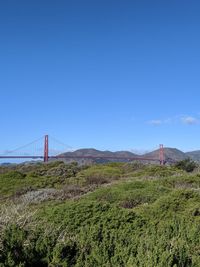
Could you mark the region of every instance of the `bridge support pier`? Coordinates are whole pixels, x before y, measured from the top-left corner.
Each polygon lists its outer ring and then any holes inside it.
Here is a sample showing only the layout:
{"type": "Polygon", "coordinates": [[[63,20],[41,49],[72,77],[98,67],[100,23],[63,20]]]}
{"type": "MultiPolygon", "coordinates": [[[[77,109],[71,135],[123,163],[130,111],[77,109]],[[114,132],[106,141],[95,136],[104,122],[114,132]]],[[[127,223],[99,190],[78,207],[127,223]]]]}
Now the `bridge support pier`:
{"type": "Polygon", "coordinates": [[[159,155],[160,165],[164,166],[163,165],[165,164],[164,155],[164,148],[163,144],[160,144],[159,155]]]}
{"type": "Polygon", "coordinates": [[[45,135],[44,144],[44,162],[48,162],[49,156],[49,146],[48,135],[45,135]]]}

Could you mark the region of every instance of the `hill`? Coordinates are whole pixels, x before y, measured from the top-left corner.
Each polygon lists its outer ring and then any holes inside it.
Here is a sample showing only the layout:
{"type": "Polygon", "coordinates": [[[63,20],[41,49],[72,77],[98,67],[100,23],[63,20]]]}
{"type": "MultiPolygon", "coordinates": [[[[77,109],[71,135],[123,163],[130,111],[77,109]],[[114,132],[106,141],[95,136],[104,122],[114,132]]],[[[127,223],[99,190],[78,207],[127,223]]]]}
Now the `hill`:
{"type": "MultiPolygon", "coordinates": [[[[158,158],[159,160],[159,149],[142,155],[138,155],[134,153],[127,151],[119,151],[115,152],[107,151],[102,151],[90,148],[90,149],[84,148],[86,149],[80,149],[73,152],[67,152],[60,155],[62,155],[70,158],[65,161],[75,160],[79,162],[80,163],[96,163],[117,162],[119,161],[124,162],[129,162],[129,158],[134,157],[138,158],[142,157],[151,158],[153,159],[158,158]],[[83,159],[85,158],[83,157],[89,157],[87,158],[83,159]],[[128,158],[126,159],[121,159],[123,158],[128,158]]],[[[165,160],[170,160],[177,161],[185,159],[188,157],[190,157],[194,160],[200,161],[200,152],[198,151],[185,153],[175,148],[167,148],[169,147],[165,148],[164,149],[165,160]]]]}
{"type": "MultiPolygon", "coordinates": [[[[183,152],[182,151],[175,148],[164,148],[164,153],[166,161],[167,159],[171,159],[175,161],[177,161],[185,159],[189,156],[185,155],[187,154],[183,152]]],[[[146,154],[142,156],[146,157],[159,158],[159,150],[156,150],[149,153],[146,153],[146,154]]]]}
{"type": "Polygon", "coordinates": [[[65,160],[70,162],[70,158],[77,161],[80,163],[90,163],[94,162],[97,163],[116,162],[120,161],[124,162],[128,162],[128,158],[127,161],[125,158],[124,160],[121,158],[135,157],[139,157],[139,156],[131,152],[127,151],[119,151],[115,152],[107,151],[102,151],[91,148],[87,148],[83,149],[80,149],[73,152],[67,152],[59,155],[62,156],[69,157],[69,160],[65,160]],[[83,159],[85,158],[84,157],[88,157],[88,158],[83,159]],[[82,159],[79,157],[83,157],[83,158],[82,159]],[[118,158],[119,159],[114,159],[114,158],[118,158]]]}
{"type": "Polygon", "coordinates": [[[196,151],[188,152],[184,153],[188,156],[186,157],[190,157],[192,160],[196,161],[200,161],[200,150],[198,150],[196,151]]]}

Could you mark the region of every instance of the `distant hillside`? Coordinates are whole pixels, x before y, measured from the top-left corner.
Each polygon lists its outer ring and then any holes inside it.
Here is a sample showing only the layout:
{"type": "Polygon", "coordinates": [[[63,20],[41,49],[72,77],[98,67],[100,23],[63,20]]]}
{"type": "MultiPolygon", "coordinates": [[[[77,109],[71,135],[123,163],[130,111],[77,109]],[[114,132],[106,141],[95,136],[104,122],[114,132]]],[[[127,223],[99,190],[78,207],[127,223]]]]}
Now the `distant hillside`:
{"type": "MultiPolygon", "coordinates": [[[[128,151],[119,151],[115,152],[107,151],[102,151],[91,148],[81,149],[71,152],[68,152],[61,154],[62,156],[71,157],[79,162],[89,163],[93,162],[100,163],[104,163],[108,162],[119,161],[127,162],[129,161],[125,159],[123,160],[120,158],[133,157],[139,157],[138,155],[128,151]],[[80,159],[81,156],[85,157],[89,157],[85,159],[80,159]],[[119,158],[120,159],[115,159],[111,157],[119,158]],[[92,157],[96,157],[95,159],[92,157]]],[[[70,160],[65,160],[67,161],[71,160],[69,159],[70,160]]]]}
{"type": "Polygon", "coordinates": [[[102,151],[91,148],[84,148],[86,149],[81,149],[71,152],[67,152],[61,155],[82,156],[94,156],[104,157],[120,156],[118,157],[122,156],[126,157],[127,156],[138,156],[138,155],[128,151],[118,151],[114,152],[108,151],[102,151]]]}
{"type": "Polygon", "coordinates": [[[198,151],[194,151],[185,153],[187,156],[188,158],[189,156],[192,160],[199,161],[200,161],[200,150],[196,150],[198,151]]]}
{"type": "MultiPolygon", "coordinates": [[[[67,162],[74,160],[78,161],[80,163],[88,164],[93,162],[98,163],[116,162],[118,161],[127,162],[130,160],[126,159],[122,159],[122,158],[135,157],[139,158],[142,157],[153,158],[151,159],[159,158],[159,149],[155,150],[151,152],[140,155],[133,153],[129,151],[118,151],[114,152],[108,151],[102,151],[91,148],[84,148],[86,149],[81,149],[71,152],[67,152],[60,155],[68,157],[67,162]],[[84,157],[88,157],[89,158],[84,158],[84,157]],[[111,157],[115,157],[115,159],[113,158],[111,157]]],[[[173,148],[166,147],[164,150],[165,159],[168,160],[172,160],[176,161],[183,160],[189,157],[193,160],[198,161],[200,161],[200,150],[185,153],[180,150],[173,148]]]]}
{"type": "MultiPolygon", "coordinates": [[[[177,161],[182,160],[188,157],[185,153],[180,150],[179,150],[175,148],[164,148],[164,153],[166,161],[168,159],[169,159],[177,161]]],[[[144,155],[142,156],[146,157],[159,158],[159,149],[154,151],[153,151],[149,153],[147,153],[144,155]]]]}

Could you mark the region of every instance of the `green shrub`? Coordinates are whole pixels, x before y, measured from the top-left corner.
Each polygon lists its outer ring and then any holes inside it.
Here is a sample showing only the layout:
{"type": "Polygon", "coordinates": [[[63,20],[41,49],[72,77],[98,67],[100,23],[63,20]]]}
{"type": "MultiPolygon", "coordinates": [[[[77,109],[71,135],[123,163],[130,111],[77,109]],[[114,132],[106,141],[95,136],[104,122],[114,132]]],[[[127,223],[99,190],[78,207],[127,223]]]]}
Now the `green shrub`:
{"type": "Polygon", "coordinates": [[[36,167],[30,167],[28,172],[17,169],[9,174],[0,174],[0,194],[22,192],[17,190],[29,190],[37,188],[54,187],[59,184],[62,189],[58,194],[62,192],[65,200],[50,201],[28,206],[29,212],[27,218],[23,218],[23,207],[21,202],[13,203],[10,198],[0,209],[0,267],[69,267],[163,267],[195,267],[200,266],[200,196],[199,192],[200,186],[200,174],[190,175],[174,167],[146,166],[136,166],[127,164],[111,163],[99,166],[91,166],[86,169],[79,169],[76,175],[65,180],[65,185],[60,177],[47,177],[46,173],[51,170],[55,171],[66,167],[63,163],[55,164],[41,164],[36,167]],[[90,185],[105,181],[111,183],[80,198],[73,198],[89,191],[88,188],[97,188],[90,185]],[[32,176],[32,172],[41,170],[42,176],[32,176]],[[25,177],[21,179],[16,172],[25,173],[25,177]],[[74,181],[80,179],[84,183],[76,185],[74,181]],[[8,226],[5,217],[11,218],[8,226]],[[66,200],[70,196],[73,200],[66,200]],[[113,184],[110,182],[120,180],[113,184]],[[129,177],[125,181],[124,176],[129,177]],[[8,216],[14,212],[14,216],[8,216]]]}
{"type": "Polygon", "coordinates": [[[121,176],[123,172],[118,166],[118,164],[114,164],[110,166],[104,165],[96,166],[92,166],[89,168],[79,173],[79,176],[83,178],[84,178],[86,185],[99,184],[107,183],[113,180],[119,179],[121,176]]]}
{"type": "Polygon", "coordinates": [[[197,164],[189,158],[185,159],[176,163],[175,166],[176,167],[179,169],[181,169],[187,172],[192,172],[197,166],[197,164]]]}
{"type": "Polygon", "coordinates": [[[4,178],[13,179],[24,179],[26,176],[27,175],[19,171],[10,171],[8,172],[4,174],[3,173],[4,178]]]}
{"type": "Polygon", "coordinates": [[[26,250],[25,242],[26,242],[27,235],[28,233],[24,230],[20,228],[15,225],[10,225],[5,230],[2,235],[2,246],[3,248],[1,253],[0,254],[0,262],[5,264],[4,265],[4,266],[9,267],[14,267],[16,266],[23,267],[27,266],[27,264],[32,256],[32,251],[26,250]]]}

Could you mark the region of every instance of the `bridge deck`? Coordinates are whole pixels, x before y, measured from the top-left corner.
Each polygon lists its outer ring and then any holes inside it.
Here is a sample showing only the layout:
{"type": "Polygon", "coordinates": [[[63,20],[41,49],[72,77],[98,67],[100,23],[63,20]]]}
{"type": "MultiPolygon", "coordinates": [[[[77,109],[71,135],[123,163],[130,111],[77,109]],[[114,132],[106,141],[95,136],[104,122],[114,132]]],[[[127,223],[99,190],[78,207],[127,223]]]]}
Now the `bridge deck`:
{"type": "MultiPolygon", "coordinates": [[[[137,157],[123,157],[105,156],[71,156],[59,155],[57,156],[50,156],[47,158],[52,159],[108,159],[125,160],[138,160],[155,161],[160,161],[159,159],[155,158],[137,157]]],[[[0,156],[0,159],[44,159],[44,156],[0,156]]]]}

